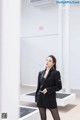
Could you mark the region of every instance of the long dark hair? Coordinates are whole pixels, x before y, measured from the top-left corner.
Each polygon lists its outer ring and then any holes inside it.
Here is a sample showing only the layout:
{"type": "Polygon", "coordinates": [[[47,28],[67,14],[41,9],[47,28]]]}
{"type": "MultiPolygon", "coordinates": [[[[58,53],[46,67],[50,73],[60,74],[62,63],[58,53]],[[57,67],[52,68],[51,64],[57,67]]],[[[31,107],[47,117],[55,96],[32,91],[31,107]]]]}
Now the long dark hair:
{"type": "Polygon", "coordinates": [[[56,60],[55,56],[51,55],[50,55],[46,58],[51,57],[53,61],[53,63],[55,63],[52,69],[55,69],[56,71],[56,60]]]}

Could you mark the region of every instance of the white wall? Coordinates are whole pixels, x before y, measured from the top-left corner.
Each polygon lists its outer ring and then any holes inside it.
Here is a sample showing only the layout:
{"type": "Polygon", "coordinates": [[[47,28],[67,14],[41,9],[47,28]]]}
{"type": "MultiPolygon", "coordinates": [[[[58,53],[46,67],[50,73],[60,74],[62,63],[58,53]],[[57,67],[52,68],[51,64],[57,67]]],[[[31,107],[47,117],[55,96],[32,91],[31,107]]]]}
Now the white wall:
{"type": "Polygon", "coordinates": [[[21,45],[21,76],[22,84],[25,84],[36,85],[37,80],[38,72],[46,68],[45,67],[45,65],[44,67],[45,63],[46,57],[51,54],[55,55],[57,59],[57,66],[60,71],[61,69],[61,60],[60,62],[61,56],[61,43],[58,38],[58,36],[54,35],[56,36],[50,36],[30,38],[23,38],[21,45]]]}
{"type": "Polygon", "coordinates": [[[29,5],[28,1],[24,0],[22,6],[22,31],[21,48],[21,83],[24,84],[36,85],[37,81],[38,72],[41,70],[45,69],[44,64],[46,57],[51,54],[55,55],[57,59],[57,66],[60,71],[61,71],[61,60],[60,62],[61,54],[61,42],[59,38],[58,31],[58,7],[54,6],[54,7],[41,8],[37,8],[29,5]]]}
{"type": "Polygon", "coordinates": [[[53,34],[58,34],[58,16],[57,11],[58,13],[58,8],[54,6],[54,7],[41,8],[37,8],[29,5],[31,4],[28,3],[29,0],[23,0],[22,7],[22,30],[21,28],[22,32],[22,36],[24,37],[29,36],[46,35],[53,34]],[[44,28],[42,29],[44,30],[40,30],[40,27],[44,28]]]}
{"type": "Polygon", "coordinates": [[[70,85],[72,89],[80,89],[80,69],[79,71],[80,65],[80,52],[79,54],[80,48],[80,6],[75,6],[77,7],[71,7],[70,10],[70,79],[71,77],[70,85]]]}
{"type": "MultiPolygon", "coordinates": [[[[36,84],[36,79],[34,81],[30,79],[36,77],[37,79],[37,73],[43,66],[42,63],[45,59],[45,58],[49,53],[54,54],[55,54],[57,58],[58,68],[61,72],[62,68],[62,40],[59,39],[58,30],[58,10],[56,6],[52,7],[42,8],[44,9],[38,8],[34,8],[36,7],[29,6],[28,1],[24,0],[23,0],[22,9],[22,37],[21,41],[22,43],[21,45],[22,53],[21,55],[23,56],[21,60],[21,83],[28,84],[36,84]],[[27,77],[27,75],[26,70],[27,72],[27,67],[30,65],[32,60],[35,62],[33,63],[33,67],[35,64],[39,67],[34,69],[38,71],[35,73],[34,72],[34,71],[30,69],[31,72],[34,73],[34,77],[30,76],[29,77],[30,72],[27,77]],[[29,63],[26,68],[26,63],[28,56],[29,58],[29,63]],[[54,48],[50,47],[47,49],[45,48],[49,46],[47,45],[52,46],[54,48]],[[41,58],[37,60],[39,61],[34,61],[36,59],[34,58],[41,58]],[[32,53],[36,55],[31,56],[32,53]],[[28,82],[27,79],[27,78],[29,78],[28,82]],[[41,46],[43,43],[43,47],[41,46]],[[46,41],[46,46],[45,44],[46,41]],[[50,44],[49,42],[50,40],[50,44]],[[40,53],[40,57],[39,55],[40,53]],[[24,52],[25,51],[27,52],[24,52]]],[[[69,16],[70,14],[70,88],[73,89],[80,89],[79,84],[80,84],[79,67],[78,67],[80,64],[80,56],[78,52],[79,51],[80,51],[79,45],[80,43],[79,38],[80,40],[80,32],[79,34],[80,28],[80,7],[70,7],[69,16]]],[[[63,26],[64,28],[64,23],[63,26]]]]}

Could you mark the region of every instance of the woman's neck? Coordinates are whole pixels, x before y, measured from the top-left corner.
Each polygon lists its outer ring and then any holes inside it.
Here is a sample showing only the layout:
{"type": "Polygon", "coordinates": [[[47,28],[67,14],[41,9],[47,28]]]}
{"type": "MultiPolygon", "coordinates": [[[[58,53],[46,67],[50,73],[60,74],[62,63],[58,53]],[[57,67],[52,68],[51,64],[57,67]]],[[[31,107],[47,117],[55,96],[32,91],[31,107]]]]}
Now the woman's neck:
{"type": "Polygon", "coordinates": [[[48,71],[52,68],[46,68],[46,71],[48,71]]]}

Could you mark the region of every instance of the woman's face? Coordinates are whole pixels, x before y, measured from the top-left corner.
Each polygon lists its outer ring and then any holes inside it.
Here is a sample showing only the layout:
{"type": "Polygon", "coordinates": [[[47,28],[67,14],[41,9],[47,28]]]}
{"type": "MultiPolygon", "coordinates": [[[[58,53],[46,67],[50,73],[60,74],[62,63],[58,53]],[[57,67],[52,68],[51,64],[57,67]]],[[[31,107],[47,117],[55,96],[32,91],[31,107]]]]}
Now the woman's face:
{"type": "Polygon", "coordinates": [[[47,57],[45,64],[46,69],[47,68],[51,68],[54,64],[53,59],[51,57],[47,57]]]}

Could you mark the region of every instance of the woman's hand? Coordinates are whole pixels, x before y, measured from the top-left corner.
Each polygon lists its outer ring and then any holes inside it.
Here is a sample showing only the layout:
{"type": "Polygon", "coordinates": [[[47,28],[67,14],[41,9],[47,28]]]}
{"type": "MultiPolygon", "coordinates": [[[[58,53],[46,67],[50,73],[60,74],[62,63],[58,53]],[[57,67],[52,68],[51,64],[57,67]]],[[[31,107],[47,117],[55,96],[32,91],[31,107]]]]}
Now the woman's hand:
{"type": "Polygon", "coordinates": [[[46,88],[42,91],[40,91],[44,94],[48,93],[47,92],[47,89],[46,88]]]}

